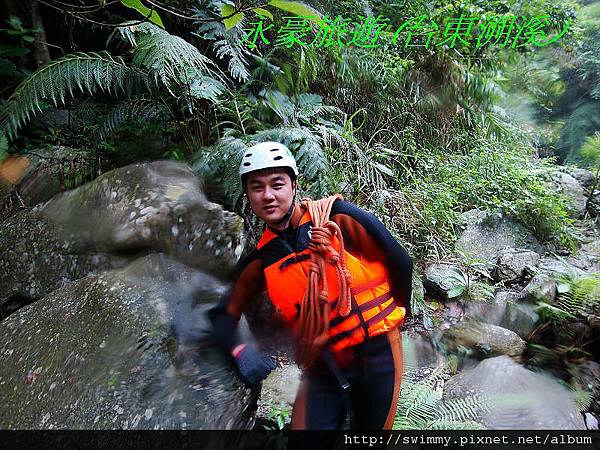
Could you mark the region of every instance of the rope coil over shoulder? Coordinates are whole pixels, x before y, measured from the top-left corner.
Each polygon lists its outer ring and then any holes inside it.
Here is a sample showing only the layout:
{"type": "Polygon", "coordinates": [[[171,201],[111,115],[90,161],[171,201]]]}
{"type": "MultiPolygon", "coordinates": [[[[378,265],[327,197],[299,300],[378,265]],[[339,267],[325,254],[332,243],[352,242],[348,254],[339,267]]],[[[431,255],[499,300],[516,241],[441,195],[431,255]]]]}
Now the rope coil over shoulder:
{"type": "Polygon", "coordinates": [[[327,263],[331,264],[335,267],[339,291],[337,305],[339,316],[346,317],[350,313],[351,305],[351,274],[347,268],[344,255],[344,245],[342,233],[338,225],[329,219],[332,206],[336,199],[344,200],[341,194],[337,194],[317,201],[307,198],[303,199],[300,206],[304,211],[308,210],[313,223],[311,239],[309,245],[311,261],[308,285],[301,302],[299,319],[296,325],[296,334],[299,340],[296,347],[296,361],[304,367],[309,367],[314,363],[322,348],[326,345],[329,338],[329,325],[331,306],[328,300],[328,288],[326,271],[327,263]],[[340,252],[333,247],[331,241],[335,235],[340,243],[340,252]]]}

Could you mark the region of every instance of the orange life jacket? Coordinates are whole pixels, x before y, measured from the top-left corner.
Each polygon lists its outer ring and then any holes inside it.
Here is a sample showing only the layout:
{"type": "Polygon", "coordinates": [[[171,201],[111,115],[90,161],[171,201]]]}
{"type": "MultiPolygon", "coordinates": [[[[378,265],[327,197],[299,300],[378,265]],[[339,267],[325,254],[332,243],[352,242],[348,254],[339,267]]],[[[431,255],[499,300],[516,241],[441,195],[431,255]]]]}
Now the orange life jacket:
{"type": "MultiPolygon", "coordinates": [[[[352,296],[351,311],[346,317],[338,316],[336,305],[338,290],[335,268],[332,264],[327,264],[328,301],[332,303],[330,320],[329,339],[330,348],[335,351],[358,344],[369,338],[386,332],[396,327],[405,317],[405,308],[397,305],[391,294],[387,270],[382,262],[373,262],[358,258],[344,249],[346,265],[352,276],[351,292],[352,296]]],[[[268,228],[263,234],[257,246],[262,255],[264,273],[269,297],[274,306],[288,324],[292,325],[297,319],[304,294],[307,288],[310,265],[310,254],[307,246],[312,225],[310,214],[306,211],[299,222],[297,243],[300,247],[297,251],[291,248],[289,244],[268,228]]],[[[332,247],[339,252],[341,247],[338,239],[334,236],[332,240],[332,247]]]]}

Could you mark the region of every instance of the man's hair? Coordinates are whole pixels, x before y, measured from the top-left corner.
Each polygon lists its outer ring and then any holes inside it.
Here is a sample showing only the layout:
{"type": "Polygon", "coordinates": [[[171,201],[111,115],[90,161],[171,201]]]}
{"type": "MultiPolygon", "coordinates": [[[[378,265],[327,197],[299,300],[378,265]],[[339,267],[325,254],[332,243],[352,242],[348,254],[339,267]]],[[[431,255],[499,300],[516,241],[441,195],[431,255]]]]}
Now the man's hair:
{"type": "Polygon", "coordinates": [[[297,179],[296,175],[290,167],[284,167],[273,167],[261,169],[247,173],[246,173],[241,176],[241,180],[243,189],[245,189],[247,184],[248,178],[251,174],[269,175],[275,173],[279,172],[283,170],[288,174],[290,178],[292,183],[297,179]]]}

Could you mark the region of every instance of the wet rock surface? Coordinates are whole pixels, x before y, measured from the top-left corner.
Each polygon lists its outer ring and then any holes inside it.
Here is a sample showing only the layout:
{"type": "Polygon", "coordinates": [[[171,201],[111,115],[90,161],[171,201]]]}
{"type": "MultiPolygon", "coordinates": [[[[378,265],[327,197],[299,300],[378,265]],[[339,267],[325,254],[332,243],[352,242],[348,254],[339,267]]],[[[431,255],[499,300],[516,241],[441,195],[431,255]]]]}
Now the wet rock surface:
{"type": "Polygon", "coordinates": [[[128,166],[106,173],[93,181],[71,191],[56,195],[49,201],[30,210],[22,211],[6,219],[0,232],[0,309],[3,318],[23,305],[36,300],[73,280],[109,269],[118,268],[143,255],[156,252],[163,252],[192,267],[201,268],[223,278],[234,265],[241,252],[244,241],[241,218],[208,201],[200,189],[198,181],[187,165],[169,161],[158,161],[128,166]]]}
{"type": "Polygon", "coordinates": [[[586,199],[582,185],[580,184],[578,180],[569,174],[562,172],[557,172],[552,177],[552,181],[555,186],[557,191],[563,194],[569,201],[571,209],[571,215],[576,218],[580,217],[584,214],[586,207],[586,199]]]}
{"type": "Polygon", "coordinates": [[[456,244],[456,248],[473,257],[485,262],[492,267],[502,252],[510,248],[518,248],[532,251],[542,254],[544,249],[534,236],[521,225],[507,218],[501,214],[476,210],[471,210],[463,214],[463,218],[467,225],[456,244]]]}
{"type": "Polygon", "coordinates": [[[125,268],[83,278],[58,289],[37,302],[23,308],[0,323],[0,353],[2,360],[0,375],[0,429],[46,429],[61,428],[84,429],[252,429],[259,388],[247,388],[239,379],[228,358],[206,340],[207,322],[204,313],[224,291],[224,287],[210,275],[187,267],[163,255],[151,255],[140,259],[125,268]]]}
{"type": "Polygon", "coordinates": [[[440,263],[441,264],[432,264],[425,269],[425,276],[423,281],[423,285],[428,294],[431,296],[447,300],[449,291],[458,286],[459,282],[456,278],[462,273],[456,265],[440,263]]]}
{"type": "Polygon", "coordinates": [[[523,280],[526,275],[533,272],[539,263],[540,255],[530,250],[525,250],[511,249],[501,253],[497,260],[496,267],[493,273],[496,280],[508,283],[515,283],[523,280]]]}
{"type": "Polygon", "coordinates": [[[491,429],[569,429],[584,430],[585,426],[582,416],[577,409],[574,401],[568,391],[555,380],[541,374],[529,371],[505,355],[483,360],[475,368],[466,370],[452,377],[445,385],[443,399],[447,400],[463,398],[475,395],[491,397],[490,408],[481,410],[476,420],[491,429]]]}
{"type": "Polygon", "coordinates": [[[472,320],[464,320],[444,332],[442,337],[447,347],[450,351],[455,352],[461,346],[470,349],[478,356],[486,357],[500,355],[506,355],[514,357],[519,357],[525,349],[526,343],[515,333],[507,329],[498,326],[472,320]]]}
{"type": "Polygon", "coordinates": [[[207,200],[200,188],[199,181],[187,164],[171,161],[157,161],[130,165],[105,173],[91,182],[74,190],[57,195],[38,209],[65,229],[67,233],[80,241],[82,245],[115,253],[163,252],[192,267],[202,268],[222,276],[234,266],[243,249],[243,222],[240,217],[207,200]]]}
{"type": "Polygon", "coordinates": [[[25,211],[21,211],[4,221],[0,230],[0,318],[6,317],[20,307],[66,285],[72,281],[103,270],[121,267],[128,262],[125,258],[99,251],[83,248],[77,240],[65,238],[56,224],[40,213],[25,211]]]}

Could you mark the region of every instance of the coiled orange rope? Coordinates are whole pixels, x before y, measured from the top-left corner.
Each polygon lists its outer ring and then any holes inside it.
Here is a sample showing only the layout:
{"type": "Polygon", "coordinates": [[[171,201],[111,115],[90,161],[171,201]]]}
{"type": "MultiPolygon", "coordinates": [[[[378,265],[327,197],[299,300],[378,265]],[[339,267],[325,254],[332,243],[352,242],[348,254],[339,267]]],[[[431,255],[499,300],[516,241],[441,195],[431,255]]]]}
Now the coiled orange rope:
{"type": "Polygon", "coordinates": [[[313,223],[311,239],[309,246],[311,261],[308,285],[301,304],[299,319],[296,325],[296,334],[298,341],[296,348],[296,360],[302,367],[310,367],[315,361],[324,345],[326,345],[329,338],[329,325],[331,306],[328,300],[328,288],[326,270],[327,262],[335,266],[339,292],[337,307],[340,315],[345,317],[349,314],[351,306],[351,275],[346,266],[344,255],[344,244],[341,230],[335,222],[328,220],[334,200],[343,199],[340,193],[327,198],[316,201],[307,198],[302,200],[301,205],[302,210],[308,210],[313,223]],[[331,244],[331,240],[336,235],[341,245],[339,254],[331,244]]]}

